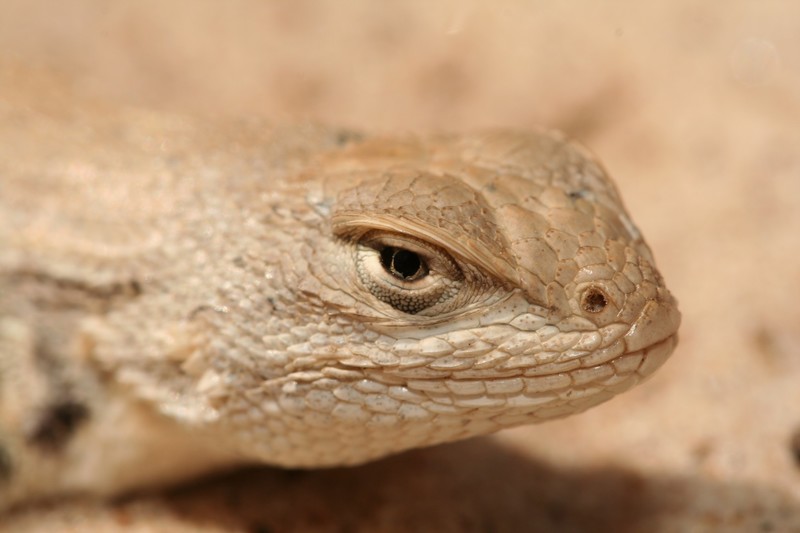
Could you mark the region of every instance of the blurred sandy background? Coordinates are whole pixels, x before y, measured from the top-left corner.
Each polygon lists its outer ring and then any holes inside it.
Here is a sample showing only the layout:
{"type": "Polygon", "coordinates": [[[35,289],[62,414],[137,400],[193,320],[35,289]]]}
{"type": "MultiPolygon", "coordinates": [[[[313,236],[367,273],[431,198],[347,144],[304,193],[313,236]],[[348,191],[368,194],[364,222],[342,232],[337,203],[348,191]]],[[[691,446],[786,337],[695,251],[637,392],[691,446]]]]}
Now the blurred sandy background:
{"type": "Polygon", "coordinates": [[[183,0],[77,1],[0,0],[0,68],[58,72],[73,90],[89,98],[190,114],[270,117],[274,121],[316,120],[373,131],[465,130],[488,126],[526,127],[538,124],[561,128],[591,147],[614,175],[684,313],[682,340],[672,360],[647,384],[577,418],[504,432],[494,437],[409,453],[360,468],[314,472],[289,472],[259,468],[207,479],[160,494],[141,495],[110,504],[70,501],[21,511],[0,520],[3,531],[245,531],[254,533],[308,531],[614,531],[800,531],[800,3],[785,1],[564,1],[311,1],[183,0]]]}

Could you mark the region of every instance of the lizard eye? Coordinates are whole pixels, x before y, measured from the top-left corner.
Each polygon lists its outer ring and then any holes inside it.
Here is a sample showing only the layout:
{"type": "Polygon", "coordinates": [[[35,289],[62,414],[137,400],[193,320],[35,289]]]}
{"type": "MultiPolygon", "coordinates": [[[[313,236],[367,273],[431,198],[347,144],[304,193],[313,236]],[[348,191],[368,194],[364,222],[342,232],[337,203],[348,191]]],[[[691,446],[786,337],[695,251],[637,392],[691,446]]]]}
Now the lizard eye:
{"type": "Polygon", "coordinates": [[[358,242],[356,252],[356,272],[362,284],[376,299],[389,305],[396,309],[409,314],[421,313],[449,300],[459,292],[464,277],[455,261],[444,251],[433,245],[411,237],[380,232],[373,232],[366,235],[358,242]]]}
{"type": "Polygon", "coordinates": [[[380,251],[380,256],[381,264],[386,271],[399,279],[407,281],[414,281],[420,279],[428,274],[428,265],[420,255],[412,251],[391,246],[387,246],[380,251]]]}

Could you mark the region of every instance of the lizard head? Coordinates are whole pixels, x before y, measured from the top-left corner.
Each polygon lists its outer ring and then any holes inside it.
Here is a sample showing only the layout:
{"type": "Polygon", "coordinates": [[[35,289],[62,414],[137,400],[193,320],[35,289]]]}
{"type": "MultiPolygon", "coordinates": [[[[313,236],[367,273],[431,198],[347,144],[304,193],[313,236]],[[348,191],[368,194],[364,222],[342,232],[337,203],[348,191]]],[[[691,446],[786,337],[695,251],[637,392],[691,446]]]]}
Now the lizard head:
{"type": "Polygon", "coordinates": [[[615,188],[601,167],[582,149],[551,133],[496,133],[423,142],[411,140],[366,141],[335,152],[313,169],[321,188],[308,192],[307,202],[316,206],[329,237],[309,247],[311,258],[296,290],[308,301],[307,315],[314,329],[286,342],[280,376],[268,382],[270,411],[281,420],[278,451],[272,437],[267,459],[294,465],[355,463],[405,449],[453,440],[579,412],[621,393],[655,372],[673,350],[680,318],[675,302],[654,265],[652,254],[628,216],[615,188]],[[292,435],[300,430],[305,439],[294,444],[292,435]]]}

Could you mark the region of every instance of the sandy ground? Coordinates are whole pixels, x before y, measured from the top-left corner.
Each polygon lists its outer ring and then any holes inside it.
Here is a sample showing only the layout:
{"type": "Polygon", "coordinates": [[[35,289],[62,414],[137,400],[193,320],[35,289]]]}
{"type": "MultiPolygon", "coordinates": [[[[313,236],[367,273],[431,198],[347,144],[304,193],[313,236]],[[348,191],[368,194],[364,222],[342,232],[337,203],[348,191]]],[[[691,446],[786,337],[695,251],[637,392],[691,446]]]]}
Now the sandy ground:
{"type": "Polygon", "coordinates": [[[672,360],[647,384],[581,416],[462,443],[413,452],[355,469],[297,472],[260,468],[231,473],[157,494],[146,494],[111,503],[73,501],[22,510],[0,519],[2,531],[209,531],[289,532],[296,531],[596,531],[623,532],[696,531],[800,531],[800,225],[800,4],[783,1],[534,2],[310,1],[281,2],[190,0],[72,1],[0,0],[0,65],[59,70],[79,93],[101,100],[194,114],[267,116],[276,121],[316,120],[375,131],[463,130],[495,125],[523,127],[541,124],[564,129],[597,152],[616,179],[684,313],[681,342],[672,360]]]}

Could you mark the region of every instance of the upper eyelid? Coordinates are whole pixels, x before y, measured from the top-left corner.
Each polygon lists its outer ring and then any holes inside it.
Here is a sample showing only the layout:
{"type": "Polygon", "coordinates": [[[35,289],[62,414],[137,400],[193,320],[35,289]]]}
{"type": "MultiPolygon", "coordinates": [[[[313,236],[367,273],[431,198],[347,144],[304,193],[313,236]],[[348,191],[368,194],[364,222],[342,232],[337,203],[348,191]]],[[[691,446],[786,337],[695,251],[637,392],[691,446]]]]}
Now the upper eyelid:
{"type": "Polygon", "coordinates": [[[401,248],[411,249],[412,251],[421,253],[430,252],[442,253],[434,246],[415,238],[403,235],[383,234],[365,239],[365,242],[369,244],[378,243],[384,246],[391,246],[401,248]]]}

